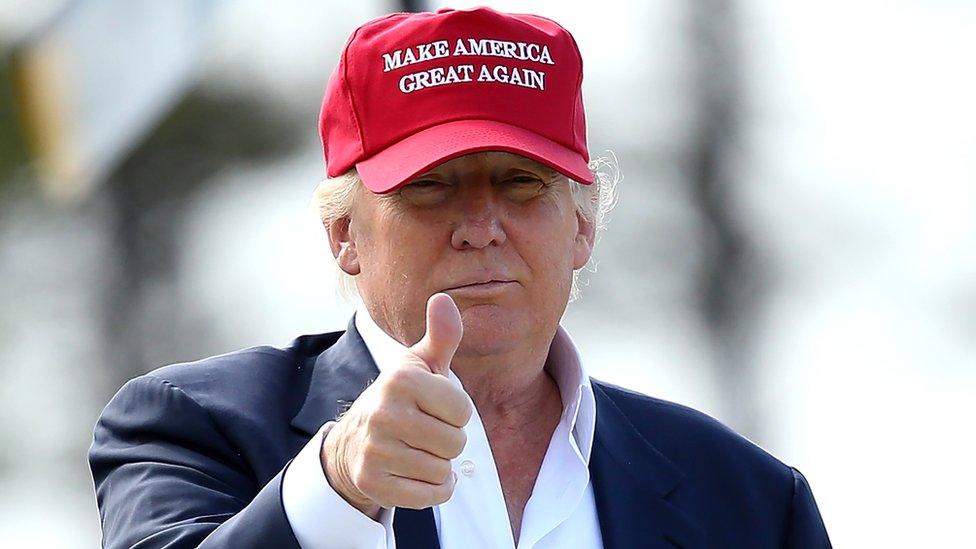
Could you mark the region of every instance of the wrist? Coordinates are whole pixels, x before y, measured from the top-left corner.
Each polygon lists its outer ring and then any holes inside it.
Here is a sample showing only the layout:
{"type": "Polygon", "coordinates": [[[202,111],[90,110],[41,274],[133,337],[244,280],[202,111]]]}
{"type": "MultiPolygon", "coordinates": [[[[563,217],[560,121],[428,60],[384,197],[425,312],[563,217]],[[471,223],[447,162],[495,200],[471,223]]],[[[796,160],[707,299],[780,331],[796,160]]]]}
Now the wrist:
{"type": "Polygon", "coordinates": [[[378,520],[382,508],[374,503],[355,487],[341,457],[341,451],[339,447],[339,437],[330,435],[337,425],[336,421],[330,421],[322,431],[322,441],[320,451],[320,462],[323,474],[330,485],[346,502],[374,520],[378,520]]]}

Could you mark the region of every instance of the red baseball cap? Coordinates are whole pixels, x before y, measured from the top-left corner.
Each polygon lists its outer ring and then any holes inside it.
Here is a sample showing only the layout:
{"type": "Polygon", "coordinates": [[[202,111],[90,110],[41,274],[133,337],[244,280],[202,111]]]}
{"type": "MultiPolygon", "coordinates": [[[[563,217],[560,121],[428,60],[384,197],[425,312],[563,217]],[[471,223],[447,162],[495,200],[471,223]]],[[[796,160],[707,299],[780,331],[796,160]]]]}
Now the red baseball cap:
{"type": "Polygon", "coordinates": [[[579,182],[593,183],[586,142],[585,119],[581,92],[582,60],[573,36],[557,23],[536,15],[500,13],[487,7],[464,10],[442,9],[432,13],[398,13],[369,21],[353,32],[327,85],[319,121],[328,177],[336,177],[355,167],[366,187],[377,194],[393,191],[436,165],[465,154],[482,151],[506,151],[536,160],[579,182]]]}

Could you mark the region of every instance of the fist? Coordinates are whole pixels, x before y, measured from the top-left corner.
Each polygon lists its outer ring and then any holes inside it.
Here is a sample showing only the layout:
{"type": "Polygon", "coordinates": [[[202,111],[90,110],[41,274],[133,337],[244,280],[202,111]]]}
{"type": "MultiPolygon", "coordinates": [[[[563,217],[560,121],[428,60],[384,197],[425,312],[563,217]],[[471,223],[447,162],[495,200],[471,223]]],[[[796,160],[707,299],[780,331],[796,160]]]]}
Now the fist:
{"type": "Polygon", "coordinates": [[[427,302],[425,335],[419,342],[408,349],[395,368],[385,370],[360,396],[327,435],[320,454],[323,470],[331,486],[349,503],[376,520],[381,508],[402,507],[418,509],[446,502],[453,493],[455,479],[452,474],[450,460],[458,456],[465,445],[466,436],[462,428],[472,415],[472,405],[466,394],[447,378],[452,359],[460,342],[463,330],[459,311],[452,298],[445,294],[435,294],[427,302]]]}

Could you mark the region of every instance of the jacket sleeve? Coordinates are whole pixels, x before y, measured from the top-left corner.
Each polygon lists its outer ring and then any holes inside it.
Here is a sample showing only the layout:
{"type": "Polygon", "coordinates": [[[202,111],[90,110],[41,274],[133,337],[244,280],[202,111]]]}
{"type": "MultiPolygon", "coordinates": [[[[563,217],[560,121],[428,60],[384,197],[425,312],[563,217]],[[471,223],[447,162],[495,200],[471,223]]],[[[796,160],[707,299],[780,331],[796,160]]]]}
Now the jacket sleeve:
{"type": "Polygon", "coordinates": [[[280,494],[283,470],[263,487],[258,486],[247,465],[233,445],[218,429],[208,412],[175,385],[149,375],[129,381],[109,403],[96,424],[89,459],[101,518],[103,546],[107,548],[258,547],[299,547],[285,514],[280,494]]]}
{"type": "Polygon", "coordinates": [[[807,480],[799,470],[791,467],[794,486],[790,522],[784,547],[788,549],[828,549],[832,547],[818,508],[807,480]]]}

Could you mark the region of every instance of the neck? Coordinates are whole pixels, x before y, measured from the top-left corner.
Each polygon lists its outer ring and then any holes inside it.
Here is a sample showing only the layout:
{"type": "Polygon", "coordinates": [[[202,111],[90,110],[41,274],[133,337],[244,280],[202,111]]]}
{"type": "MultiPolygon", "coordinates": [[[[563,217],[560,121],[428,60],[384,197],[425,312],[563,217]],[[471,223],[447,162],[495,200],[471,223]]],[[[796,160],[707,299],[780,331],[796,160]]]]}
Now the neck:
{"type": "Polygon", "coordinates": [[[553,409],[548,404],[560,401],[558,388],[552,376],[545,370],[545,366],[552,337],[540,339],[533,344],[526,345],[524,340],[517,348],[501,353],[474,356],[458,353],[452,362],[452,371],[458,376],[475,405],[485,427],[489,431],[515,426],[523,426],[547,418],[539,412],[553,409]]]}
{"type": "Polygon", "coordinates": [[[527,334],[515,348],[503,352],[473,356],[470,351],[460,350],[454,355],[451,368],[474,403],[484,429],[496,467],[505,502],[514,541],[518,544],[524,507],[531,495],[552,437],[559,422],[563,408],[558,385],[545,367],[552,341],[552,333],[548,337],[527,334]]]}

